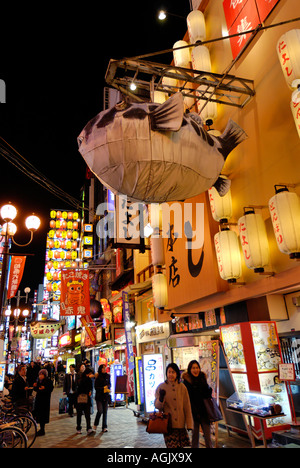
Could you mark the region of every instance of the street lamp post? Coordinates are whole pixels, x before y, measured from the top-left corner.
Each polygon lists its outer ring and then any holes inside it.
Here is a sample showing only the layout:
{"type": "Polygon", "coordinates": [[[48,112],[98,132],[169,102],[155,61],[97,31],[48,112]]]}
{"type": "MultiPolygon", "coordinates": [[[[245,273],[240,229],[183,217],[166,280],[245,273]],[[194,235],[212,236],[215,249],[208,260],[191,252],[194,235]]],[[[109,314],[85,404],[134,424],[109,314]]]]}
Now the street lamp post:
{"type": "Polygon", "coordinates": [[[40,220],[37,216],[33,215],[28,217],[25,222],[27,228],[31,233],[31,237],[29,242],[23,245],[18,244],[14,239],[14,236],[17,230],[16,225],[12,222],[15,218],[17,214],[17,209],[10,203],[3,206],[0,210],[0,214],[5,223],[2,227],[2,234],[5,234],[5,238],[3,252],[3,258],[1,274],[0,293],[0,319],[3,314],[3,307],[5,306],[6,296],[7,271],[8,269],[9,245],[9,241],[11,238],[13,243],[20,247],[24,247],[30,244],[33,238],[34,232],[39,228],[40,224],[40,220]]]}

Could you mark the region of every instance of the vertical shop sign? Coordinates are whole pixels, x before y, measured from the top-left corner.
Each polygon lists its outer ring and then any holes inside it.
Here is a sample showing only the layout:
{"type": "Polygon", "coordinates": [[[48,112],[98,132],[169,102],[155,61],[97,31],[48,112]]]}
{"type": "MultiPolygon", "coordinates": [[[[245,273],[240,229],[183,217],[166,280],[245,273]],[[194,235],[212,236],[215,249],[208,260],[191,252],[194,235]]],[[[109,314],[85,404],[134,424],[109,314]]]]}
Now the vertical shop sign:
{"type": "Polygon", "coordinates": [[[7,299],[10,299],[16,295],[19,286],[22,279],[23,274],[25,265],[26,257],[17,256],[13,256],[11,262],[11,263],[8,288],[7,299]]]}
{"type": "Polygon", "coordinates": [[[202,342],[199,343],[199,360],[202,371],[206,374],[208,383],[213,391],[212,396],[218,400],[219,390],[218,392],[219,386],[219,340],[212,340],[214,341],[202,342]]]}
{"type": "Polygon", "coordinates": [[[61,293],[60,316],[67,316],[73,315],[90,316],[90,306],[89,283],[89,272],[86,270],[63,270],[61,278],[61,293]]]}
{"type": "Polygon", "coordinates": [[[128,366],[131,372],[134,368],[134,356],[133,349],[132,336],[130,322],[130,315],[129,306],[128,295],[127,291],[122,293],[123,307],[123,312],[125,329],[126,341],[128,360],[128,366]]]}
{"type": "Polygon", "coordinates": [[[163,359],[162,354],[154,354],[150,355],[143,355],[144,377],[145,394],[145,398],[146,412],[149,413],[155,410],[154,404],[155,398],[155,392],[158,385],[164,381],[163,363],[163,359]]]}
{"type": "Polygon", "coordinates": [[[88,336],[93,346],[95,346],[97,342],[97,328],[92,320],[90,316],[82,316],[80,320],[82,325],[85,329],[88,336]]]}

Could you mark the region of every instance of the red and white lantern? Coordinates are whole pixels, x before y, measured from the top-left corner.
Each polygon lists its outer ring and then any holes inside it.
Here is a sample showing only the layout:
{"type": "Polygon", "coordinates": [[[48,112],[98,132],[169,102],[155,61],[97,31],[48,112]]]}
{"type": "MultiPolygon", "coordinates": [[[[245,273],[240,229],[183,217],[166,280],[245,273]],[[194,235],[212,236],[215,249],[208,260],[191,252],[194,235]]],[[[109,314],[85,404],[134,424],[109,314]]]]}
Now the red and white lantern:
{"type": "Polygon", "coordinates": [[[288,85],[292,89],[294,89],[293,85],[293,81],[300,78],[300,29],[294,29],[287,32],[281,36],[277,44],[277,50],[278,56],[285,79],[288,85]]]}

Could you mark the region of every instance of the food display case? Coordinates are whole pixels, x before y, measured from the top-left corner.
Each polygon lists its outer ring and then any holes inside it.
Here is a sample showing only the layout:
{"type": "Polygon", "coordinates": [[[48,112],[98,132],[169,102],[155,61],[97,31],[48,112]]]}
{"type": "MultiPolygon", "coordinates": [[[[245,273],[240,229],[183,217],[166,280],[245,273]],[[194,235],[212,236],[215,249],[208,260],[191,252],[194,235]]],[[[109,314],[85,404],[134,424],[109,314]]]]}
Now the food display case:
{"type": "MultiPolygon", "coordinates": [[[[280,414],[276,417],[271,413],[270,418],[263,421],[266,438],[271,438],[274,430],[284,430],[289,428],[292,421],[292,415],[289,398],[285,382],[280,381],[278,377],[278,364],[282,362],[280,346],[275,322],[246,322],[231,325],[221,326],[221,336],[230,371],[238,394],[227,400],[227,406],[229,410],[231,405],[237,405],[238,411],[242,405],[244,413],[247,405],[253,415],[259,415],[259,411],[268,411],[261,408],[268,408],[267,401],[274,407],[281,408],[280,414]],[[269,396],[264,402],[265,395],[269,396]]],[[[262,439],[261,425],[256,418],[252,418],[256,438],[262,439]]]]}
{"type": "Polygon", "coordinates": [[[264,417],[276,415],[280,414],[282,410],[281,406],[277,404],[275,398],[271,395],[264,395],[260,393],[254,392],[250,392],[240,393],[236,392],[231,396],[226,401],[227,408],[237,410],[254,415],[264,417]]]}

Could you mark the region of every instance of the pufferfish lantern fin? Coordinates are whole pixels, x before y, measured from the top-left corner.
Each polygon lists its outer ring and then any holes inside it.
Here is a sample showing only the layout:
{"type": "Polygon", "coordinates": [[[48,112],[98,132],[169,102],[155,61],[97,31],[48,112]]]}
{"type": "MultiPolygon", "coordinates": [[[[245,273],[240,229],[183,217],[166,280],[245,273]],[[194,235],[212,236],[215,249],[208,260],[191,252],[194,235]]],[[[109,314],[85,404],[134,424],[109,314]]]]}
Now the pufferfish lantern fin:
{"type": "Polygon", "coordinates": [[[174,93],[167,101],[160,105],[154,110],[149,114],[151,123],[152,130],[169,131],[177,131],[181,128],[184,114],[184,110],[183,97],[181,93],[174,93]]]}
{"type": "Polygon", "coordinates": [[[219,176],[219,177],[213,186],[221,197],[225,196],[229,190],[231,186],[231,180],[227,179],[225,179],[221,176],[219,176]]]}

